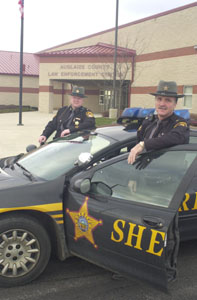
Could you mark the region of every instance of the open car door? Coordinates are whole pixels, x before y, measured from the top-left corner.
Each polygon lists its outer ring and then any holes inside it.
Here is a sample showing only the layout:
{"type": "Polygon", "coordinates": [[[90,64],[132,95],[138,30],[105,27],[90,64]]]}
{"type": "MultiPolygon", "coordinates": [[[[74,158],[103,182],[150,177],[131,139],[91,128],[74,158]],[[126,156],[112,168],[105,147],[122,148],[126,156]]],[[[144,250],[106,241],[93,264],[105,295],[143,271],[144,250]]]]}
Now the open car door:
{"type": "Polygon", "coordinates": [[[189,144],[182,147],[175,147],[168,151],[154,152],[142,155],[134,165],[128,165],[127,160],[128,155],[119,156],[81,173],[72,178],[66,201],[67,212],[66,219],[66,228],[69,248],[72,253],[113,271],[129,277],[133,276],[145,280],[162,288],[166,288],[169,282],[176,278],[176,263],[179,244],[178,215],[178,210],[187,188],[196,171],[197,164],[196,151],[192,151],[189,144]]]}

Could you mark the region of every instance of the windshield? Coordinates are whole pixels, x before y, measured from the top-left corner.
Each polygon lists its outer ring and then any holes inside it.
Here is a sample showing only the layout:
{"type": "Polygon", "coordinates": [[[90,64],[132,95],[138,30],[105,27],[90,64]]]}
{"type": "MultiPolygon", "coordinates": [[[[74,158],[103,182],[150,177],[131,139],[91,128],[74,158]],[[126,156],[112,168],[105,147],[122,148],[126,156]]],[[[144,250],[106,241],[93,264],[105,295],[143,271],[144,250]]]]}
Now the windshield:
{"type": "Polygon", "coordinates": [[[75,163],[80,153],[87,152],[91,153],[92,155],[101,150],[113,143],[106,138],[98,135],[92,134],[88,134],[75,137],[72,140],[62,139],[44,146],[20,159],[18,163],[34,175],[47,180],[51,180],[56,178],[61,175],[67,172],[74,167],[74,163],[75,163]]]}

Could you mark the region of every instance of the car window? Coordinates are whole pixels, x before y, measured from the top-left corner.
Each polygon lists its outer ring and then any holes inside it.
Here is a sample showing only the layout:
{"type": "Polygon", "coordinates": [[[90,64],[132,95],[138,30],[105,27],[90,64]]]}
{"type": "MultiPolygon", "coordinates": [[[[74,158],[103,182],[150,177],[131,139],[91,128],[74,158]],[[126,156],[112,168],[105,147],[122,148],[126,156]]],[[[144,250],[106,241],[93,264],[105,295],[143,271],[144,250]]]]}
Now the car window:
{"type": "Polygon", "coordinates": [[[168,207],[176,190],[178,187],[184,175],[197,155],[195,152],[177,151],[170,151],[163,153],[159,152],[154,157],[142,156],[135,165],[128,164],[126,159],[114,163],[107,167],[97,170],[92,178],[92,182],[102,182],[112,188],[112,197],[126,199],[124,200],[135,201],[163,207],[168,207]]]}

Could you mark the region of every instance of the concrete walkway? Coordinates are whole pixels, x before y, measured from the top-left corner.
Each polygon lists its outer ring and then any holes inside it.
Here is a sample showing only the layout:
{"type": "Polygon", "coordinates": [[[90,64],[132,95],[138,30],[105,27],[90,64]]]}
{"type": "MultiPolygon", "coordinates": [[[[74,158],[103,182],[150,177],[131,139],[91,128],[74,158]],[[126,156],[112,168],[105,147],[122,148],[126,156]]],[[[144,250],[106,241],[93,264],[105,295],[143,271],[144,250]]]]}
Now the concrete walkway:
{"type": "MultiPolygon", "coordinates": [[[[16,155],[20,153],[26,153],[26,147],[31,144],[39,146],[38,139],[49,120],[50,121],[53,118],[57,111],[54,111],[54,113],[49,114],[36,111],[32,112],[22,112],[22,121],[23,127],[22,125],[18,126],[19,120],[19,113],[10,113],[0,114],[0,136],[1,140],[0,145],[0,158],[7,156],[16,155]]],[[[101,114],[96,114],[95,117],[101,117],[101,114]]]]}
{"type": "Polygon", "coordinates": [[[19,113],[12,113],[0,114],[0,136],[1,140],[0,145],[0,158],[7,156],[14,155],[21,153],[26,153],[26,146],[30,144],[34,144],[39,146],[38,139],[44,128],[48,122],[48,121],[52,119],[55,113],[51,114],[41,113],[36,111],[34,112],[22,112],[22,122],[23,126],[18,126],[19,120],[19,113]]]}

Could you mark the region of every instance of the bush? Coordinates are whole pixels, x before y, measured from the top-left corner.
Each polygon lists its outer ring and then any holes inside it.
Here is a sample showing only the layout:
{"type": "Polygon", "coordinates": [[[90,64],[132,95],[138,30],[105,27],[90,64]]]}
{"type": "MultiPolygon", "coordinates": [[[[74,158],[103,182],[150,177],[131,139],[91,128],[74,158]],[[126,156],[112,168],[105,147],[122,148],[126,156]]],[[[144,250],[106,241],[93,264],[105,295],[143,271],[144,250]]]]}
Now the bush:
{"type": "Polygon", "coordinates": [[[101,117],[95,119],[96,121],[96,127],[100,127],[103,126],[116,124],[116,119],[112,119],[101,117]]]}
{"type": "MultiPolygon", "coordinates": [[[[19,112],[19,106],[15,105],[0,105],[0,113],[8,113],[19,112]]],[[[28,106],[22,106],[22,110],[23,112],[32,111],[37,111],[38,109],[39,108],[28,106]]]]}

